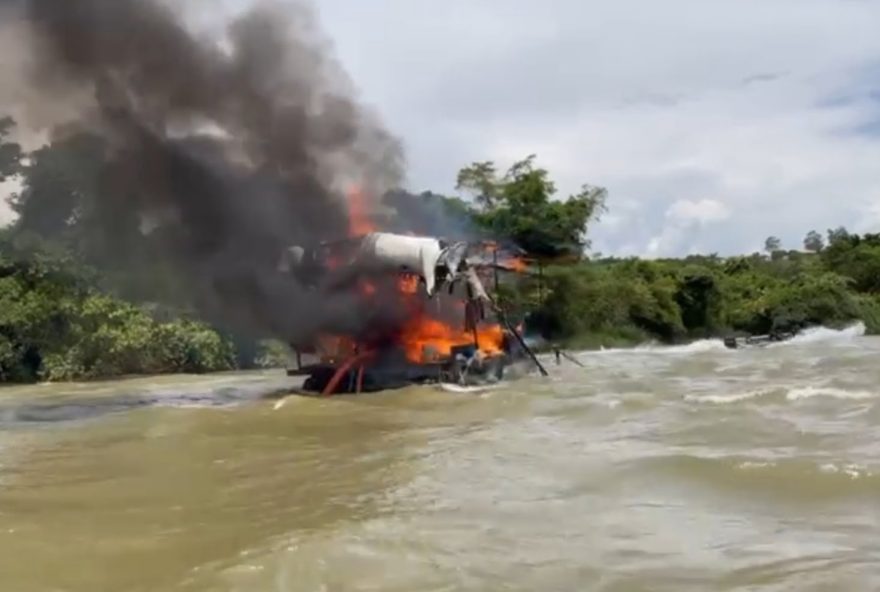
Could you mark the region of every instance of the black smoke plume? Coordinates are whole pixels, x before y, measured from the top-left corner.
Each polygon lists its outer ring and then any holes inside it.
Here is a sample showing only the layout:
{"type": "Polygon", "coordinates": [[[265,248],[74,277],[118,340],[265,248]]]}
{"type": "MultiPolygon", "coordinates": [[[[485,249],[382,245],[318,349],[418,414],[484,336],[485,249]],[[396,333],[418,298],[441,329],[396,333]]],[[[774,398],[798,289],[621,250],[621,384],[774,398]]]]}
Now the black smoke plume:
{"type": "Polygon", "coordinates": [[[318,330],[357,331],[361,320],[355,296],[321,294],[303,289],[294,279],[277,274],[276,265],[284,247],[342,237],[347,233],[346,183],[357,183],[367,195],[378,195],[399,182],[403,157],[398,143],[358,101],[307,7],[297,3],[260,3],[226,25],[223,36],[200,34],[182,16],[179,5],[155,0],[0,0],[3,17],[17,19],[17,33],[27,39],[28,85],[44,100],[75,105],[74,116],[52,130],[52,142],[63,142],[65,135],[86,133],[101,146],[93,200],[88,208],[90,240],[114,264],[137,266],[146,252],[168,265],[205,318],[258,335],[270,335],[289,340],[308,340],[318,330]]]}

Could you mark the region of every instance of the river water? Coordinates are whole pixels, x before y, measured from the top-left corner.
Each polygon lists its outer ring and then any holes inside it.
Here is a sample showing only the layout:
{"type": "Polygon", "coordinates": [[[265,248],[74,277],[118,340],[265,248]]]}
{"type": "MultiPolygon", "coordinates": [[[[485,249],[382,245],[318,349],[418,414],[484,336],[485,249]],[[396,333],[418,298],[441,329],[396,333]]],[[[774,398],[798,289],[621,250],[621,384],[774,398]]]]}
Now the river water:
{"type": "Polygon", "coordinates": [[[854,330],[818,330],[790,342],[758,350],[730,351],[711,341],[675,348],[651,347],[577,354],[584,366],[550,364],[551,378],[528,378],[482,395],[449,393],[428,387],[334,399],[276,396],[293,383],[280,372],[124,381],[94,385],[41,386],[0,390],[0,588],[3,592],[192,591],[485,591],[880,590],[880,341],[854,330]]]}

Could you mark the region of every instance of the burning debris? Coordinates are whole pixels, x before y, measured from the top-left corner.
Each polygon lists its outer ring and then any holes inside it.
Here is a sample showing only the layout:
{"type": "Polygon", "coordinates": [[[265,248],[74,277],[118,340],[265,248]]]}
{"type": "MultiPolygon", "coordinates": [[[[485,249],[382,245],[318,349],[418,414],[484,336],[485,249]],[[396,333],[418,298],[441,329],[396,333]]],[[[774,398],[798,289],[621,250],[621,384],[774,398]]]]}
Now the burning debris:
{"type": "Polygon", "coordinates": [[[351,335],[324,335],[314,343],[294,344],[296,351],[317,355],[319,362],[291,371],[309,376],[304,387],[328,394],[336,392],[359,392],[415,383],[493,381],[501,379],[507,365],[526,356],[527,350],[515,328],[502,326],[503,319],[488,320],[486,307],[500,314],[485,289],[476,267],[469,263],[467,254],[472,245],[465,242],[448,243],[436,238],[372,232],[364,235],[308,249],[298,246],[290,247],[283,255],[279,271],[296,276],[321,292],[350,291],[359,293],[363,303],[392,303],[401,313],[399,322],[367,326],[363,333],[351,335]]]}
{"type": "Polygon", "coordinates": [[[398,272],[412,275],[423,282],[428,296],[433,296],[437,290],[454,281],[462,266],[465,253],[468,247],[467,243],[460,242],[450,245],[436,238],[410,236],[380,232],[372,232],[364,236],[321,247],[307,252],[303,247],[295,246],[288,248],[283,255],[279,270],[292,272],[301,282],[318,282],[322,290],[332,290],[339,286],[348,284],[353,277],[364,274],[398,272]]]}
{"type": "Polygon", "coordinates": [[[298,355],[306,352],[317,357],[316,363],[298,367],[290,373],[307,375],[306,389],[328,393],[373,390],[424,382],[467,382],[500,380],[507,365],[530,353],[515,328],[509,326],[487,292],[479,272],[490,268],[485,262],[485,246],[493,250],[493,260],[497,259],[497,246],[378,231],[374,222],[362,211],[363,191],[349,191],[349,236],[340,240],[323,242],[311,247],[296,245],[284,250],[277,270],[294,278],[308,289],[323,294],[355,294],[361,309],[395,311],[395,316],[385,315],[371,323],[366,319],[357,332],[324,332],[314,340],[291,343],[298,355]]]}
{"type": "Polygon", "coordinates": [[[314,339],[290,343],[297,352],[298,365],[292,374],[308,375],[304,387],[327,394],[381,389],[417,383],[495,381],[502,378],[506,366],[527,356],[544,371],[515,328],[511,327],[487,292],[479,272],[491,269],[497,283],[499,245],[491,242],[482,244],[380,231],[363,206],[365,194],[359,187],[348,192],[349,233],[345,239],[321,242],[311,247],[296,245],[284,249],[277,270],[318,294],[354,294],[361,311],[382,310],[386,313],[372,320],[365,314],[358,331],[324,331],[314,339]],[[313,354],[318,362],[302,366],[301,353],[313,354]],[[487,262],[487,250],[492,252],[491,264],[487,262]]]}

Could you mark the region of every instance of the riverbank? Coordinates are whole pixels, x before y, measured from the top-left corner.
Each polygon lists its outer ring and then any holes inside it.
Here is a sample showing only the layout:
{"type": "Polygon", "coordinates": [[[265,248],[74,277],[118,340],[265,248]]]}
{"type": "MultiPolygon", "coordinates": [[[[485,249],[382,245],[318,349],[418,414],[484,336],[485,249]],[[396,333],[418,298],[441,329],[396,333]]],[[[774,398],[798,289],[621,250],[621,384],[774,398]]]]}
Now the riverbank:
{"type": "MultiPolygon", "coordinates": [[[[812,326],[842,327],[859,320],[870,335],[880,331],[880,297],[870,273],[880,269],[880,238],[847,235],[818,253],[783,252],[722,259],[712,255],[665,260],[600,259],[546,267],[541,274],[514,275],[499,287],[499,299],[515,316],[526,317],[527,332],[572,350],[635,346],[649,340],[673,345],[734,334],[766,334],[772,331],[793,332],[812,326]]],[[[123,376],[213,372],[284,365],[288,358],[286,347],[278,341],[245,339],[199,320],[191,310],[125,300],[106,289],[96,271],[43,243],[29,244],[0,232],[0,383],[77,380],[123,376]]]]}
{"type": "MultiPolygon", "coordinates": [[[[854,322],[863,322],[869,335],[880,331],[880,298],[873,288],[858,281],[864,272],[861,267],[842,263],[830,250],[817,254],[779,253],[770,258],[759,254],[724,259],[712,256],[697,256],[669,260],[604,259],[563,266],[548,266],[539,278],[532,276],[505,292],[511,307],[532,311],[528,320],[531,330],[548,340],[572,347],[624,346],[650,340],[674,344],[705,338],[742,334],[767,334],[771,332],[794,332],[813,326],[844,327],[854,322]]],[[[851,248],[851,257],[862,265],[875,249],[880,267],[880,248],[864,247],[865,240],[859,239],[859,246],[851,248]]]]}

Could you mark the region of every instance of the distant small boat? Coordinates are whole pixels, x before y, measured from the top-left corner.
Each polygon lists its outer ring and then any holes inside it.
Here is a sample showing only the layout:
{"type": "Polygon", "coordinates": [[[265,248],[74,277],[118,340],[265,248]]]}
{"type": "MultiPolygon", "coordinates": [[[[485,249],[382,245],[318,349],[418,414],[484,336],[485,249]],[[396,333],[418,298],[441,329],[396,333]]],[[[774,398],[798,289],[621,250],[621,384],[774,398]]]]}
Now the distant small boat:
{"type": "Polygon", "coordinates": [[[753,347],[763,347],[775,343],[787,341],[796,336],[797,332],[780,332],[764,335],[757,335],[742,337],[727,337],[723,339],[724,345],[730,349],[739,349],[744,347],[748,348],[753,347]]]}

